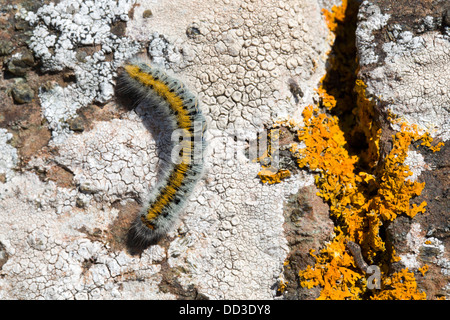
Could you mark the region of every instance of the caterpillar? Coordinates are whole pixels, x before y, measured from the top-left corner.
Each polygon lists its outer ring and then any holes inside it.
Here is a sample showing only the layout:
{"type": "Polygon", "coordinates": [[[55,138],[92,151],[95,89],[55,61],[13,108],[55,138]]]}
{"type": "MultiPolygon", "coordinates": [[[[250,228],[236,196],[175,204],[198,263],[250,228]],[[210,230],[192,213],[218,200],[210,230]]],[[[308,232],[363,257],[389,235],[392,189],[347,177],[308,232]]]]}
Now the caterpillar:
{"type": "Polygon", "coordinates": [[[178,220],[185,203],[201,176],[203,169],[203,154],[206,147],[205,133],[206,129],[206,121],[200,109],[198,99],[178,80],[173,78],[157,67],[144,60],[136,58],[123,65],[117,84],[119,92],[133,98],[135,104],[144,103],[150,107],[160,116],[166,118],[172,131],[171,160],[156,185],[145,198],[142,209],[128,231],[128,243],[134,246],[143,248],[156,243],[169,231],[178,220]]]}

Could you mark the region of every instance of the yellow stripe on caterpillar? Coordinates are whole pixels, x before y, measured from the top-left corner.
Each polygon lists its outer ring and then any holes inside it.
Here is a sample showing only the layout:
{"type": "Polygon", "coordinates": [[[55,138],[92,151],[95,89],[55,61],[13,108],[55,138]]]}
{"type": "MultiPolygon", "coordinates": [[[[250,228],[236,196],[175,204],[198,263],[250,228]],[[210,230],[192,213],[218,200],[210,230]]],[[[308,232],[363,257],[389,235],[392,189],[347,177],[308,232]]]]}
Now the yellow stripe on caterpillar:
{"type": "Polygon", "coordinates": [[[125,69],[131,77],[135,79],[144,85],[151,88],[160,96],[164,98],[168,102],[172,109],[178,113],[177,119],[179,128],[186,129],[191,127],[192,123],[186,111],[183,107],[183,100],[174,93],[170,91],[170,89],[167,85],[162,82],[155,79],[149,74],[141,71],[139,67],[134,65],[126,65],[125,69]]]}
{"type": "Polygon", "coordinates": [[[151,206],[148,211],[146,217],[146,221],[150,222],[156,218],[160,215],[162,210],[174,196],[176,192],[183,182],[184,181],[186,172],[188,168],[188,165],[184,163],[176,166],[174,171],[169,178],[168,184],[161,192],[161,193],[157,199],[151,206]]]}

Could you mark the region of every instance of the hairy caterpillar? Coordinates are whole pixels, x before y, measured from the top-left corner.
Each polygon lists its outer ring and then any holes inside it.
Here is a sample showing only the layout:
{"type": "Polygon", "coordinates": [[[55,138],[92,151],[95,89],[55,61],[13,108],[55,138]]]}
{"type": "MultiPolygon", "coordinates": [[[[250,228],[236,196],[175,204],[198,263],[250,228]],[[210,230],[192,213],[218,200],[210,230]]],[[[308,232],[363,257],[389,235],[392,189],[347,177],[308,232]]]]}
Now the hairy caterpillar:
{"type": "Polygon", "coordinates": [[[144,102],[155,110],[158,114],[167,119],[171,130],[178,135],[178,139],[173,139],[174,135],[172,133],[172,157],[167,169],[156,185],[148,195],[144,202],[143,208],[131,227],[128,234],[128,240],[133,246],[144,247],[155,243],[170,230],[179,217],[184,204],[201,176],[203,165],[203,152],[206,146],[206,141],[204,136],[206,128],[206,122],[199,108],[198,100],[181,82],[169,76],[161,70],[141,60],[136,59],[125,64],[118,80],[118,87],[120,92],[136,98],[136,103],[144,102]]]}

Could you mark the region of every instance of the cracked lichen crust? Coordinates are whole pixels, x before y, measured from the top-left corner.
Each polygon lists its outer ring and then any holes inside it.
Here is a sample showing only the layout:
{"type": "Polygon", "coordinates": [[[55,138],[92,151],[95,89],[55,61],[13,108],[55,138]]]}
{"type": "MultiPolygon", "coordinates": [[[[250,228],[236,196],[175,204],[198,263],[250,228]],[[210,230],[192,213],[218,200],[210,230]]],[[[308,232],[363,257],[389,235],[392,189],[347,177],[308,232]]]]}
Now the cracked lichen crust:
{"type": "MultiPolygon", "coordinates": [[[[198,292],[215,299],[272,299],[289,249],[284,234],[283,206],[285,197],[314,182],[311,175],[302,172],[273,185],[262,184],[257,175],[262,165],[247,158],[248,145],[276,119],[291,116],[301,119],[302,105],[313,104],[314,90],[324,74],[329,44],[329,33],[317,2],[308,0],[270,1],[180,1],[170,0],[158,2],[142,1],[134,9],[134,18],[127,22],[127,36],[121,38],[119,48],[131,47],[129,52],[110,61],[117,66],[136,50],[136,41],[150,41],[148,51],[198,95],[208,126],[209,144],[204,177],[199,181],[186,205],[184,216],[169,236],[165,247],[157,245],[145,250],[140,257],[112,250],[106,238],[98,235],[107,234],[112,223],[120,215],[113,203],[126,203],[131,197],[142,200],[156,183],[170,157],[168,126],[148,110],[139,107],[112,121],[92,121],[92,129],[76,134],[68,132],[60,139],[55,139],[55,132],[64,132],[64,115],[98,98],[97,86],[80,87],[78,83],[40,95],[43,113],[55,127],[52,142],[58,149],[58,155],[48,160],[37,157],[28,165],[39,169],[57,164],[73,173],[76,188],[63,188],[50,181],[43,182],[33,173],[17,174],[1,188],[8,188],[0,202],[0,210],[7,213],[0,217],[0,241],[4,246],[9,258],[1,270],[1,298],[177,298],[159,290],[162,260],[170,268],[183,271],[176,275],[180,285],[187,287],[194,285],[198,292]],[[304,94],[297,103],[289,89],[290,78],[295,80],[304,94]],[[152,9],[152,17],[142,18],[142,11],[152,9]],[[66,107],[77,100],[77,108],[66,107]],[[89,254],[81,255],[87,245],[89,254]]],[[[66,0],[56,5],[42,7],[31,20],[37,41],[49,38],[49,45],[53,46],[50,35],[37,37],[35,32],[48,28],[50,21],[67,14],[64,23],[74,27],[79,25],[66,12],[71,5],[81,7],[80,1],[66,0]],[[45,12],[54,12],[55,17],[46,18],[45,12]]],[[[92,62],[84,72],[92,75],[92,83],[110,83],[116,68],[105,65],[104,71],[94,68],[100,64],[92,62]]],[[[78,12],[77,20],[96,11],[94,4],[108,7],[112,3],[126,11],[122,5],[133,2],[99,0],[83,2],[92,10],[78,12]]],[[[101,20],[109,27],[111,20],[103,15],[101,20]]],[[[72,49],[60,49],[70,58],[72,49]]],[[[70,36],[56,27],[62,38],[70,36]]]]}
{"type": "MultiPolygon", "coordinates": [[[[92,199],[98,202],[111,203],[120,200],[135,197],[143,197],[148,190],[147,183],[156,179],[158,168],[163,160],[168,159],[168,150],[159,144],[163,144],[167,137],[161,134],[158,146],[153,136],[146,128],[151,120],[147,118],[142,120],[141,116],[145,117],[144,111],[138,108],[136,112],[132,112],[122,119],[115,119],[109,122],[98,122],[92,130],[82,135],[74,135],[67,139],[66,143],[60,146],[60,155],[54,159],[60,165],[71,169],[74,175],[74,181],[87,203],[92,199]]],[[[162,131],[158,130],[152,133],[157,135],[162,131]]]]}
{"type": "Polygon", "coordinates": [[[80,210],[71,205],[71,213],[57,218],[55,206],[69,204],[76,195],[74,191],[58,187],[52,182],[44,183],[32,172],[14,176],[8,184],[0,184],[0,193],[2,197],[0,204],[1,217],[0,234],[0,241],[3,245],[8,256],[7,262],[2,266],[0,284],[0,299],[101,299],[127,298],[168,299],[174,298],[169,294],[163,294],[156,288],[161,279],[158,273],[161,268],[160,263],[166,256],[163,247],[155,246],[144,252],[139,259],[130,256],[124,252],[113,252],[107,243],[87,237],[85,233],[94,235],[96,230],[105,230],[111,218],[117,217],[117,209],[104,208],[100,205],[90,207],[86,210],[80,210]],[[139,290],[141,279],[146,279],[148,291],[139,290]],[[137,283],[136,294],[133,289],[123,291],[122,284],[132,288],[137,283]],[[22,216],[21,212],[28,213],[22,216]]]}
{"type": "MultiPolygon", "coordinates": [[[[429,237],[424,231],[419,223],[412,223],[410,230],[406,235],[406,244],[409,250],[409,252],[400,255],[402,262],[409,270],[413,270],[419,268],[425,263],[434,263],[441,268],[440,272],[447,277],[450,275],[450,262],[445,253],[445,246],[442,241],[434,237],[429,237]]],[[[445,289],[448,291],[449,284],[447,284],[445,289]]]]}
{"type": "Polygon", "coordinates": [[[379,7],[369,2],[365,1],[359,8],[358,13],[358,26],[356,32],[357,44],[359,52],[359,62],[361,65],[365,65],[378,62],[379,58],[376,54],[374,48],[374,39],[373,32],[379,30],[385,26],[390,16],[389,14],[382,14],[379,7]]]}

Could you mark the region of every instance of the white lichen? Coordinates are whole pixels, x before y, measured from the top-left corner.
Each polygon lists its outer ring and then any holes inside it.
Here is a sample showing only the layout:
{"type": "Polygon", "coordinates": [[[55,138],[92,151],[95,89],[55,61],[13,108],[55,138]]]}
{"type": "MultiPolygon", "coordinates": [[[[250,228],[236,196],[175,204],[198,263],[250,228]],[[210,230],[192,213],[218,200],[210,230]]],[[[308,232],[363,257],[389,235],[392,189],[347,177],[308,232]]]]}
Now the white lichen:
{"type": "MultiPolygon", "coordinates": [[[[3,175],[5,180],[9,180],[13,174],[13,170],[18,162],[18,158],[17,151],[14,147],[9,144],[13,137],[14,136],[5,129],[0,128],[0,175],[3,175]]],[[[2,194],[0,192],[0,199],[2,198],[2,194]]]]}
{"type": "Polygon", "coordinates": [[[379,30],[385,26],[390,17],[390,14],[382,14],[380,9],[378,6],[367,1],[364,1],[359,8],[358,15],[358,25],[356,31],[356,40],[359,53],[359,63],[362,65],[366,65],[378,62],[378,57],[375,52],[375,45],[373,32],[379,30]]]}
{"type": "Polygon", "coordinates": [[[264,132],[264,125],[270,125],[274,119],[288,115],[300,117],[301,110],[292,97],[288,87],[289,77],[297,80],[305,94],[300,104],[312,103],[313,90],[323,74],[326,59],[328,31],[320,14],[320,8],[315,4],[308,2],[246,2],[235,8],[220,1],[210,3],[198,2],[186,4],[171,1],[163,4],[141,3],[140,11],[135,11],[136,20],[130,21],[129,37],[143,38],[144,23],[154,22],[153,29],[170,42],[176,43],[175,39],[186,37],[187,29],[191,37],[177,46],[183,48],[182,52],[189,52],[182,62],[171,67],[182,75],[189,86],[199,93],[203,112],[208,121],[209,151],[204,183],[199,184],[186,211],[184,222],[184,238],[171,243],[169,259],[170,266],[182,266],[191,272],[181,278],[186,285],[193,282],[201,292],[212,298],[270,298],[275,293],[270,288],[277,282],[287,251],[287,244],[283,234],[283,202],[279,198],[296,192],[301,185],[313,184],[306,176],[298,176],[279,185],[262,185],[257,176],[261,166],[248,160],[243,149],[235,150],[239,141],[256,139],[257,132],[264,132]],[[178,28],[171,28],[165,15],[158,16],[159,9],[177,18],[178,28]],[[154,14],[151,18],[141,19],[141,11],[150,8],[154,14]],[[197,7],[194,20],[186,13],[192,7],[197,7]]]}
{"type": "MultiPolygon", "coordinates": [[[[447,71],[450,60],[450,37],[436,30],[415,35],[410,31],[403,30],[399,24],[391,25],[393,41],[389,40],[379,45],[386,55],[384,60],[367,73],[368,93],[378,97],[387,103],[387,109],[405,122],[418,125],[420,130],[429,131],[432,137],[438,137],[445,141],[450,138],[450,90],[448,84],[450,80],[450,76],[447,71]]],[[[369,42],[374,39],[368,35],[360,34],[359,39],[361,54],[363,58],[369,56],[364,50],[364,41],[369,42]]],[[[359,13],[368,21],[378,20],[379,12],[363,11],[359,13]]],[[[399,125],[394,125],[394,130],[399,130],[399,125]]]]}
{"type": "Polygon", "coordinates": [[[82,1],[66,0],[56,4],[51,3],[42,7],[36,12],[21,13],[34,28],[29,47],[34,51],[35,56],[41,59],[44,71],[52,71],[73,70],[77,82],[64,87],[56,86],[50,90],[41,90],[39,95],[42,105],[44,117],[49,121],[54,143],[62,143],[71,132],[68,125],[65,121],[73,117],[78,109],[92,102],[98,102],[103,103],[112,98],[114,92],[113,87],[117,69],[124,61],[137,53],[140,47],[138,43],[125,37],[119,37],[112,32],[113,24],[122,21],[128,21],[128,13],[135,1],[131,0],[110,1],[106,0],[82,1]],[[112,59],[106,57],[111,54],[112,59]]]}
{"type": "Polygon", "coordinates": [[[441,240],[434,237],[428,237],[422,230],[420,223],[412,223],[410,230],[406,236],[407,253],[399,255],[401,259],[402,264],[410,270],[416,270],[425,264],[429,263],[433,263],[441,268],[441,273],[446,276],[450,276],[450,262],[446,256],[445,251],[445,247],[441,240]]]}
{"type": "Polygon", "coordinates": [[[429,167],[424,160],[424,158],[419,152],[412,150],[407,152],[407,156],[404,162],[404,164],[408,166],[412,174],[411,176],[407,177],[407,180],[414,181],[418,180],[417,179],[424,170],[429,169],[431,169],[429,167]]]}

